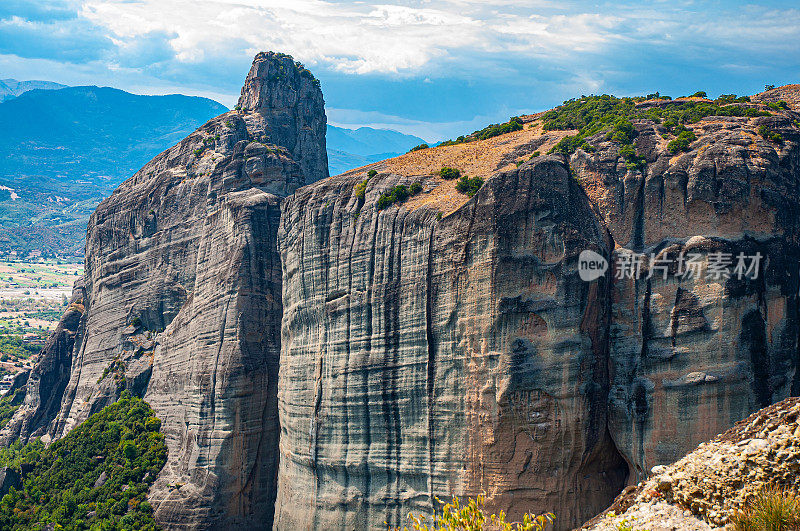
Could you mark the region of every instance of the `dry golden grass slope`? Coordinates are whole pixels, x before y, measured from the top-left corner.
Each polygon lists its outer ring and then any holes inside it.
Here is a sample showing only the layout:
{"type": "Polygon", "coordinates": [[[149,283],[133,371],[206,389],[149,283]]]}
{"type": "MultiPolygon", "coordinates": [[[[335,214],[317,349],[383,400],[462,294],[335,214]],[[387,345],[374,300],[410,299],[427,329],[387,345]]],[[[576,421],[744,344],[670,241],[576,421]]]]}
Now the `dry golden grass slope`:
{"type": "Polygon", "coordinates": [[[540,114],[523,116],[524,129],[484,140],[449,146],[441,146],[412,152],[349,171],[341,175],[348,177],[367,174],[372,168],[380,173],[391,173],[422,182],[425,191],[407,201],[403,207],[413,210],[427,204],[435,207],[445,215],[454,212],[469,199],[455,190],[456,180],[445,180],[435,175],[442,167],[457,167],[463,175],[487,179],[499,171],[514,168],[516,163],[528,160],[533,152],[538,151],[543,155],[561,139],[576,131],[554,131],[543,133],[540,114]]]}
{"type": "MultiPolygon", "coordinates": [[[[381,173],[389,173],[408,178],[409,182],[419,181],[423,184],[424,192],[408,200],[403,206],[412,211],[424,205],[432,206],[444,215],[452,213],[465,203],[469,198],[455,190],[455,181],[443,180],[435,174],[444,166],[458,168],[463,175],[487,179],[498,172],[513,168],[519,163],[526,161],[537,150],[542,156],[565,136],[574,135],[578,131],[554,131],[546,132],[542,130],[544,112],[523,116],[524,129],[484,140],[448,146],[442,146],[420,150],[351,170],[333,178],[350,178],[365,175],[373,169],[381,173]]],[[[788,85],[752,96],[754,102],[786,100],[793,109],[800,109],[800,85],[788,85]]],[[[663,100],[647,100],[639,105],[664,104],[663,100]]],[[[659,149],[665,149],[668,140],[659,139],[659,149]]],[[[678,98],[678,100],[703,101],[703,98],[678,98]]]]}

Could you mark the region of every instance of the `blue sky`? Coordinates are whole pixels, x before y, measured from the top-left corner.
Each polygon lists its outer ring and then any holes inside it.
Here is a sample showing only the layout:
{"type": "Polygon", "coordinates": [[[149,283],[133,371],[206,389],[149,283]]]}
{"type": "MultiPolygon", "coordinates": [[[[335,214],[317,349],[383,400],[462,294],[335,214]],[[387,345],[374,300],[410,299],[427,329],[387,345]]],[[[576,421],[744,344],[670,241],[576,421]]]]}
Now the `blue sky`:
{"type": "Polygon", "coordinates": [[[108,85],[143,94],[178,93],[207,96],[232,107],[253,56],[260,50],[285,51],[306,64],[321,79],[330,123],[350,127],[365,125],[390,128],[435,140],[456,136],[516,114],[548,109],[568,98],[593,93],[634,95],[657,91],[675,96],[696,92],[749,94],[762,90],[765,84],[800,83],[800,5],[795,1],[722,1],[656,0],[632,2],[430,0],[399,2],[324,0],[0,0],[0,78],[45,79],[72,85],[108,85]]]}

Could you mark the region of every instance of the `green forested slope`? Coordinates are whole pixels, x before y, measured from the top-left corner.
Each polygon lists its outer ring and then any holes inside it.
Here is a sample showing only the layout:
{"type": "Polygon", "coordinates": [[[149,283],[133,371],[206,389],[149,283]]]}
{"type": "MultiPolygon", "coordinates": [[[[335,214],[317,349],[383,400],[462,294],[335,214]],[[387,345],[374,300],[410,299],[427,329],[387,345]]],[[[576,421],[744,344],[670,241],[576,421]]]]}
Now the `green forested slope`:
{"type": "Polygon", "coordinates": [[[159,529],[152,517],[152,508],[145,499],[147,491],[166,461],[166,448],[163,435],[159,433],[160,423],[147,403],[124,392],[120,400],[95,414],[64,437],[46,447],[38,439],[25,445],[18,443],[0,451],[0,464],[13,468],[23,474],[23,487],[19,491],[12,489],[0,502],[0,530],[39,530],[55,523],[55,529],[80,530],[159,529]]]}

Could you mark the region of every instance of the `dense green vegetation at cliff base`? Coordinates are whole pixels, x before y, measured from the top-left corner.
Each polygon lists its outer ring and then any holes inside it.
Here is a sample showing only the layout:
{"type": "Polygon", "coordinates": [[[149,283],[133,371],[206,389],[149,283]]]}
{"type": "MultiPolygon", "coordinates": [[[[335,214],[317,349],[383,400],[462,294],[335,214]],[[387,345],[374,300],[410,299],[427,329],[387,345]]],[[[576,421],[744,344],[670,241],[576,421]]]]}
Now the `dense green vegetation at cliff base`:
{"type": "Polygon", "coordinates": [[[25,445],[18,442],[0,451],[0,465],[12,467],[23,475],[23,486],[21,490],[12,489],[0,502],[0,530],[36,530],[48,528],[71,530],[152,530],[159,529],[152,517],[152,508],[145,498],[148,490],[166,461],[166,448],[163,435],[159,433],[160,423],[147,403],[132,396],[126,390],[120,400],[95,414],[64,437],[45,447],[41,441],[35,440],[25,445]]]}

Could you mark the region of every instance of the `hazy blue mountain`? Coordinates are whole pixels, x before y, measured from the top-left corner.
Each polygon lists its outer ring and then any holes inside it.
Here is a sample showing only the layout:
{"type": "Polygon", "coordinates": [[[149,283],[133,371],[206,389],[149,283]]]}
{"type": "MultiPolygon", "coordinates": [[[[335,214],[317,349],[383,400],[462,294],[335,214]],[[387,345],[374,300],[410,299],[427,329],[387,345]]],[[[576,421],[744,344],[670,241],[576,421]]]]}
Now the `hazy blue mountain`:
{"type": "Polygon", "coordinates": [[[0,187],[0,228],[0,251],[37,249],[44,252],[81,253],[86,220],[98,203],[154,156],[179,141],[209,119],[226,111],[226,107],[209,99],[179,95],[161,96],[139,96],[115,89],[90,86],[49,90],[35,89],[0,104],[0,187]]]}
{"type": "Polygon", "coordinates": [[[98,183],[108,183],[113,187],[132,174],[159,152],[177,142],[207,120],[227,110],[224,106],[210,99],[178,95],[162,96],[134,95],[117,89],[94,87],[71,87],[58,90],[33,90],[0,105],[0,128],[4,133],[0,138],[0,179],[35,176],[52,177],[62,181],[87,180],[98,183]]]}
{"type": "MultiPolygon", "coordinates": [[[[11,250],[22,251],[37,249],[45,253],[78,254],[82,252],[86,220],[99,202],[158,153],[178,142],[207,120],[226,111],[224,106],[209,99],[179,95],[161,96],[134,95],[117,89],[94,87],[66,87],[48,82],[2,80],[0,94],[11,94],[11,98],[0,104],[0,205],[0,254],[11,250]]],[[[393,131],[364,127],[354,130],[329,125],[327,137],[330,169],[332,175],[403,153],[424,141],[420,138],[393,131]]]]}
{"type": "Polygon", "coordinates": [[[15,98],[28,91],[36,89],[47,90],[55,90],[67,87],[66,86],[55,82],[37,80],[19,81],[10,78],[0,80],[0,103],[15,98]]]}
{"type": "Polygon", "coordinates": [[[422,138],[391,130],[362,127],[354,130],[329,125],[327,129],[327,148],[329,161],[330,175],[336,175],[348,170],[381,160],[399,155],[406,152],[411,148],[425,142],[422,138]]]}

